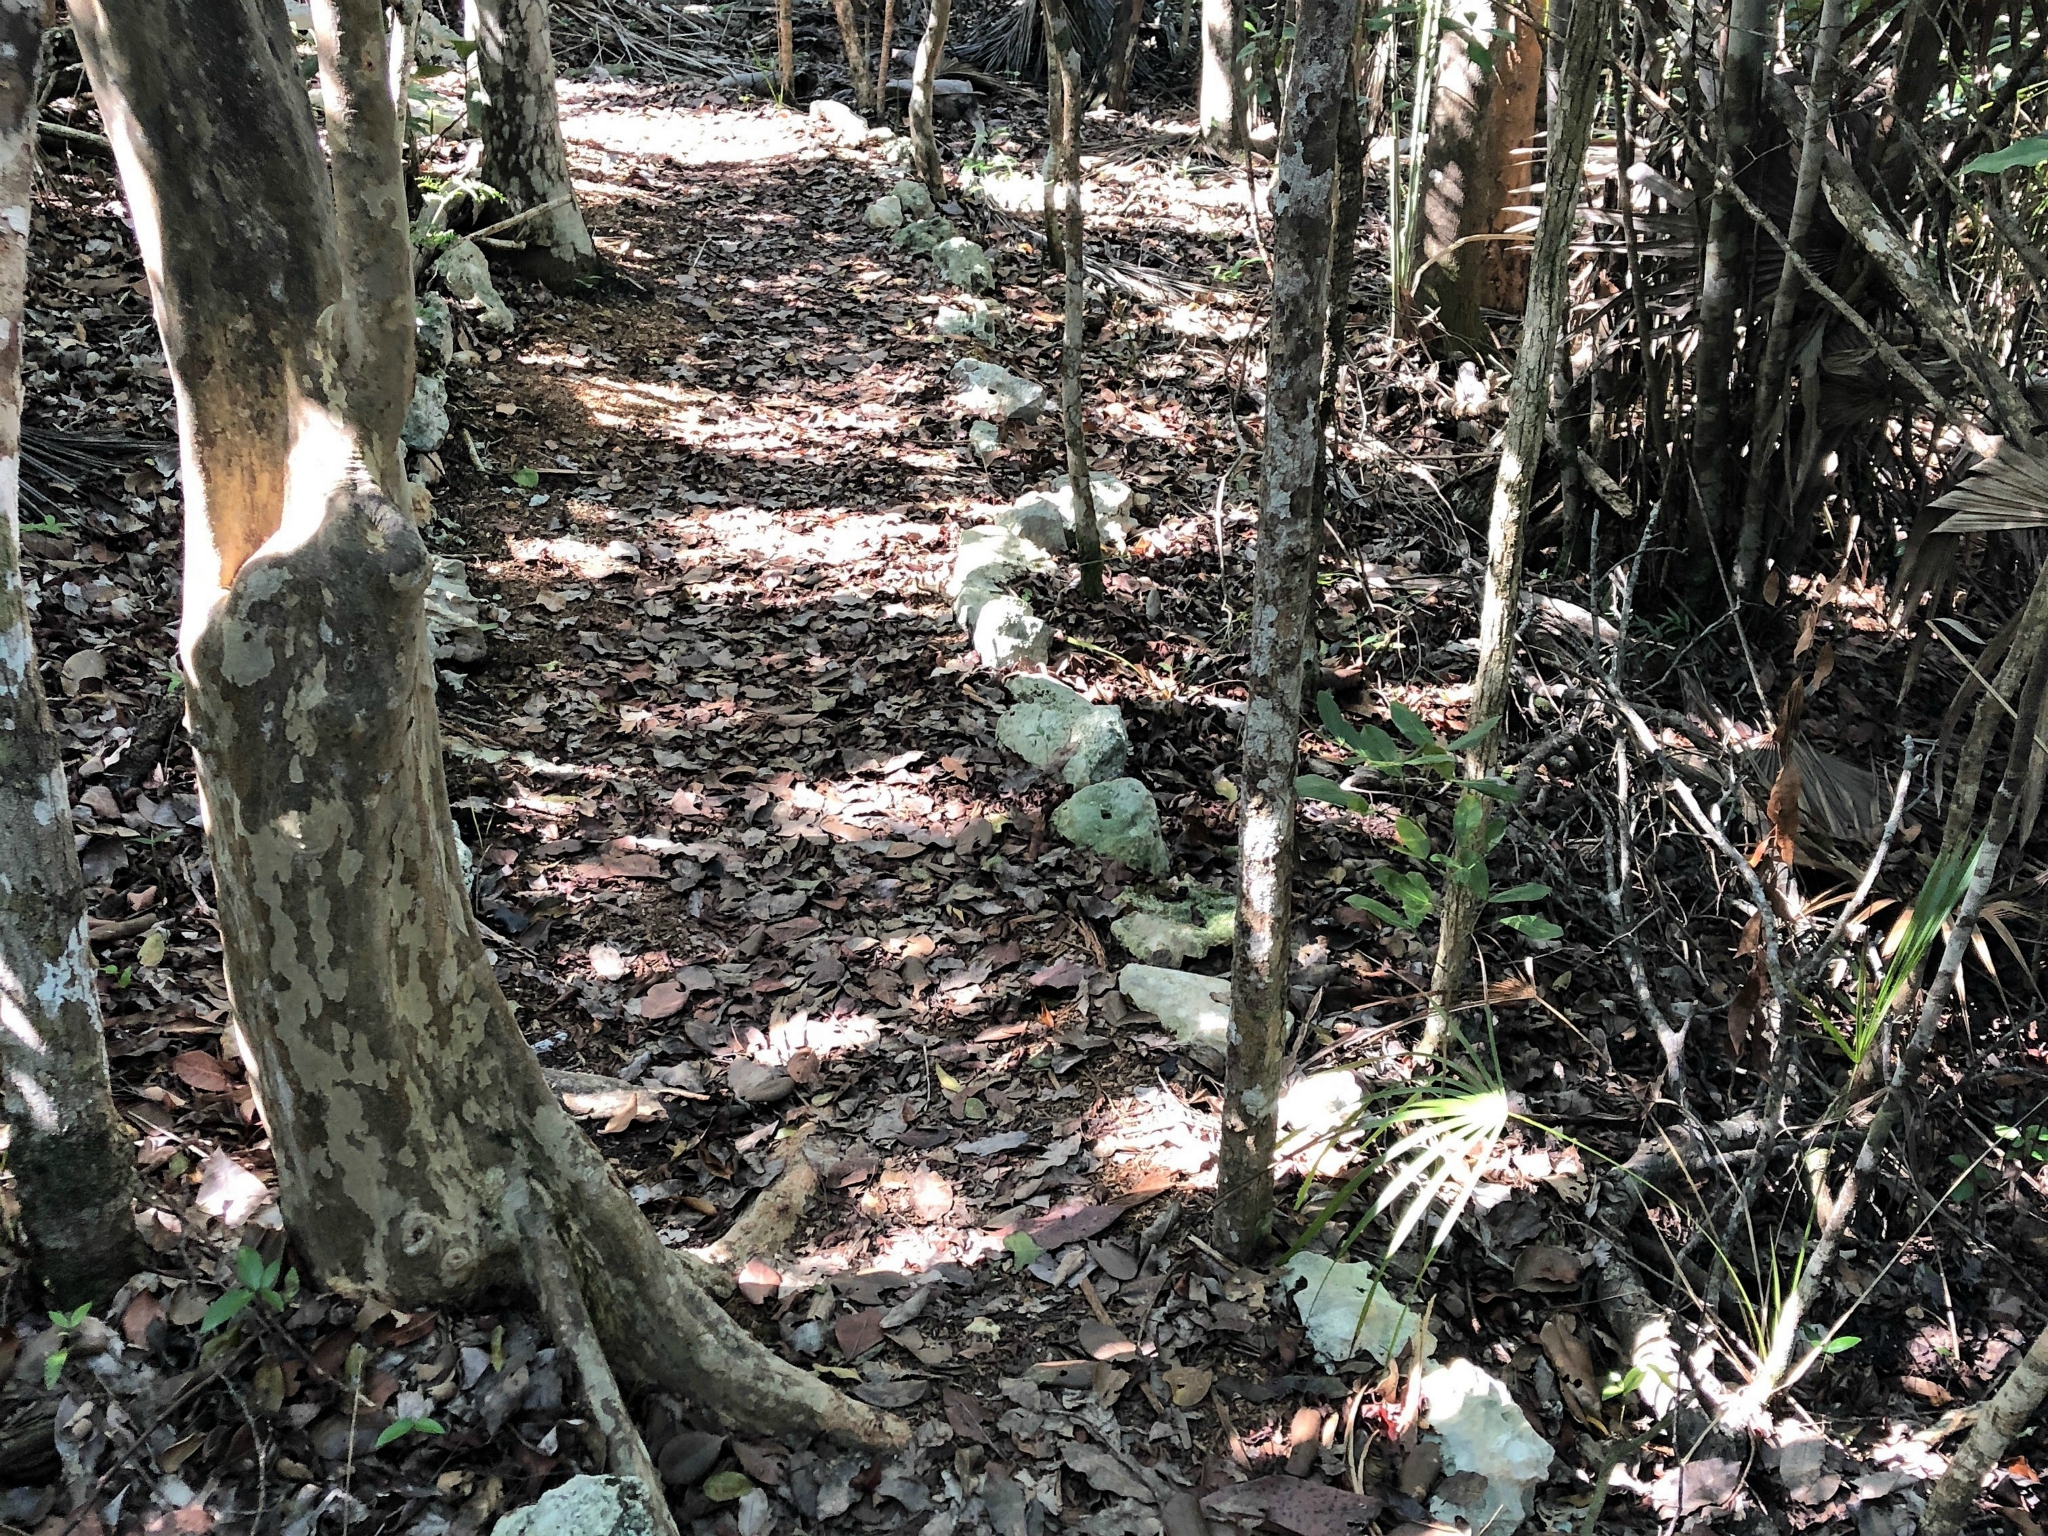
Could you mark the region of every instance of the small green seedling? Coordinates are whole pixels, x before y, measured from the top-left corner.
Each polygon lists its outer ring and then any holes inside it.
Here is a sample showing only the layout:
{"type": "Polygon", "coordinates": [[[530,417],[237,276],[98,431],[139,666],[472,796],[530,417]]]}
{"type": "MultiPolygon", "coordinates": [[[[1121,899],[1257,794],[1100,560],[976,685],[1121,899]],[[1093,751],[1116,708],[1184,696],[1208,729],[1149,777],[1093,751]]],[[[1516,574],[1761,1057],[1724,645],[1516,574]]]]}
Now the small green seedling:
{"type": "Polygon", "coordinates": [[[62,1336],[60,1347],[53,1351],[44,1363],[43,1382],[46,1389],[54,1388],[68,1360],[70,1339],[90,1313],[90,1302],[81,1304],[69,1312],[51,1311],[49,1315],[52,1323],[62,1336]]]}
{"type": "MultiPolygon", "coordinates": [[[[1551,895],[1549,886],[1531,881],[1494,892],[1485,860],[1506,833],[1506,821],[1492,817],[1492,801],[1514,802],[1520,793],[1504,780],[1461,777],[1457,755],[1480,743],[1498,723],[1490,718],[1454,740],[1441,740],[1417,714],[1396,700],[1388,700],[1389,716],[1408,745],[1403,746],[1374,725],[1354,725],[1343,717],[1330,693],[1318,695],[1318,713],[1327,732],[1351,751],[1357,761],[1397,780],[1419,772],[1461,789],[1453,813],[1453,838],[1450,850],[1438,853],[1422,823],[1406,814],[1394,817],[1394,839],[1399,852],[1424,869],[1423,874],[1388,864],[1373,869],[1371,878],[1400,909],[1359,893],[1345,898],[1348,906],[1368,912],[1390,926],[1413,932],[1439,908],[1441,887],[1425,873],[1433,868],[1488,906],[1541,900],[1551,895]]],[[[1325,777],[1304,774],[1295,781],[1299,795],[1356,812],[1371,811],[1372,801],[1325,777]]],[[[1536,914],[1516,913],[1498,920],[1532,940],[1546,942],[1562,937],[1561,927],[1536,914]]]]}
{"type": "Polygon", "coordinates": [[[1043,1256],[1044,1250],[1028,1232],[1016,1231],[1004,1238],[1004,1246],[1010,1252],[1016,1269],[1020,1271],[1027,1268],[1043,1256]]]}
{"type": "Polygon", "coordinates": [[[445,1433],[444,1427],[433,1419],[424,1417],[407,1417],[398,1419],[381,1431],[375,1443],[375,1449],[381,1449],[409,1434],[440,1435],[445,1433]]]}
{"type": "Polygon", "coordinates": [[[259,1250],[245,1246],[237,1251],[234,1262],[238,1284],[221,1295],[207,1309],[200,1322],[201,1334],[214,1331],[235,1319],[253,1302],[260,1299],[272,1311],[280,1313],[297,1294],[299,1281],[296,1270],[285,1272],[280,1283],[281,1259],[266,1264],[259,1250]]]}
{"type": "Polygon", "coordinates": [[[525,467],[513,471],[511,478],[517,486],[530,491],[536,489],[541,481],[537,469],[525,467]]]}

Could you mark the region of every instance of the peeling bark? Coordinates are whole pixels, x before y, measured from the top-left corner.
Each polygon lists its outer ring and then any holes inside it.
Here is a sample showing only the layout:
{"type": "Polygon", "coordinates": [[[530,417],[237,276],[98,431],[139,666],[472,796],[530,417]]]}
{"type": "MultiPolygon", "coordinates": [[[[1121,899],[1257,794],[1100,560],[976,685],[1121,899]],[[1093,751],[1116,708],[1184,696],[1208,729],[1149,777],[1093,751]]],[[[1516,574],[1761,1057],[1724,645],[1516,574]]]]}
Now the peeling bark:
{"type": "Polygon", "coordinates": [[[1272,1168],[1292,944],[1296,790],[1304,653],[1313,613],[1325,370],[1340,129],[1354,82],[1349,60],[1356,27],[1356,0],[1301,0],[1272,192],[1274,224],[1263,483],[1250,622],[1250,652],[1240,809],[1240,867],[1215,1231],[1218,1246],[1235,1259],[1253,1258],[1270,1238],[1273,1196],[1272,1168]]]}
{"type": "Polygon", "coordinates": [[[515,262],[552,287],[567,287],[595,276],[603,267],[574,198],[556,100],[556,80],[545,0],[465,0],[465,31],[477,45],[475,56],[481,85],[482,178],[504,195],[513,213],[567,199],[550,212],[536,215],[521,227],[526,247],[515,262]]]}
{"type": "MultiPolygon", "coordinates": [[[[1545,189],[1532,255],[1530,281],[1489,521],[1487,569],[1480,613],[1479,656],[1469,722],[1495,721],[1497,726],[1467,753],[1466,775],[1487,778],[1499,763],[1511,686],[1515,625],[1519,613],[1527,529],[1547,419],[1556,346],[1569,306],[1567,262],[1583,184],[1583,165],[1599,82],[1600,56],[1612,12],[1608,0],[1577,0],[1570,11],[1560,68],[1564,91],[1552,121],[1545,189]]],[[[1417,1054],[1436,1055],[1455,1035],[1453,1012],[1463,997],[1480,907],[1477,896],[1461,882],[1445,880],[1428,1021],[1417,1054]]],[[[1457,856],[1483,860],[1484,819],[1457,856]]]]}
{"type": "MultiPolygon", "coordinates": [[[[420,1307],[532,1282],[514,1191],[550,1222],[601,1345],[621,1374],[691,1398],[711,1419],[762,1434],[822,1432],[871,1443],[899,1443],[904,1427],[766,1352],[695,1285],[554,1098],[497,984],[470,909],[451,838],[422,601],[431,562],[416,529],[378,485],[346,394],[346,268],[335,252],[337,218],[282,14],[263,0],[74,0],[76,34],[116,149],[178,396],[190,556],[181,640],[229,989],[247,1043],[292,1238],[324,1285],[420,1307]]],[[[343,204],[365,189],[337,186],[343,204]]]]}
{"type": "Polygon", "coordinates": [[[0,0],[0,308],[0,1107],[9,1129],[8,1162],[20,1194],[22,1227],[35,1268],[58,1306],[103,1300],[140,1265],[144,1254],[133,1223],[132,1143],[111,1102],[95,972],[88,946],[86,902],[58,741],[38,678],[18,541],[22,333],[34,157],[35,71],[41,29],[39,0],[0,0]]]}
{"type": "Polygon", "coordinates": [[[934,95],[948,30],[951,0],[929,0],[928,14],[916,56],[906,121],[915,171],[937,202],[946,200],[945,178],[934,129],[934,95]]]}
{"type": "Polygon", "coordinates": [[[1081,368],[1085,346],[1085,229],[1078,136],[1082,62],[1079,40],[1065,0],[1042,0],[1050,75],[1049,104],[1052,116],[1047,198],[1057,183],[1057,239],[1053,246],[1063,267],[1065,311],[1061,351],[1061,405],[1069,481],[1075,509],[1075,539],[1079,561],[1081,596],[1092,601],[1102,598],[1102,558],[1084,430],[1081,368]]]}

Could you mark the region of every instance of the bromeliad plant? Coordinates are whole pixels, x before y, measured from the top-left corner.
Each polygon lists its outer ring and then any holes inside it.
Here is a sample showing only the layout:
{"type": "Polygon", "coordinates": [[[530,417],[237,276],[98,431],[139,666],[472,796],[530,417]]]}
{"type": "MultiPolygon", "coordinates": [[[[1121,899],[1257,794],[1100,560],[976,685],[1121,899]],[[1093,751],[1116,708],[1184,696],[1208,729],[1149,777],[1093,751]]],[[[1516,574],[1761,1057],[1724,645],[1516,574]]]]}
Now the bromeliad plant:
{"type": "MultiPolygon", "coordinates": [[[[1494,802],[1512,803],[1520,793],[1503,779],[1462,777],[1458,755],[1481,742],[1498,722],[1489,718],[1454,740],[1441,740],[1418,715],[1396,700],[1388,700],[1389,716],[1408,745],[1404,747],[1373,724],[1355,725],[1345,719],[1328,691],[1317,696],[1318,714],[1326,731],[1350,750],[1355,760],[1400,783],[1428,776],[1458,789],[1449,851],[1438,851],[1420,820],[1401,813],[1394,817],[1394,843],[1419,870],[1384,864],[1372,870],[1372,878],[1397,907],[1361,893],[1346,897],[1347,904],[1411,933],[1437,911],[1445,880],[1468,890],[1479,904],[1495,906],[1542,900],[1550,894],[1549,886],[1532,881],[1493,891],[1486,858],[1506,833],[1506,820],[1493,814],[1494,802]]],[[[1321,775],[1300,775],[1296,782],[1298,795],[1362,814],[1375,809],[1371,799],[1321,775]]],[[[1501,924],[1540,942],[1559,938],[1563,929],[1537,914],[1517,913],[1499,917],[1501,924]]]]}

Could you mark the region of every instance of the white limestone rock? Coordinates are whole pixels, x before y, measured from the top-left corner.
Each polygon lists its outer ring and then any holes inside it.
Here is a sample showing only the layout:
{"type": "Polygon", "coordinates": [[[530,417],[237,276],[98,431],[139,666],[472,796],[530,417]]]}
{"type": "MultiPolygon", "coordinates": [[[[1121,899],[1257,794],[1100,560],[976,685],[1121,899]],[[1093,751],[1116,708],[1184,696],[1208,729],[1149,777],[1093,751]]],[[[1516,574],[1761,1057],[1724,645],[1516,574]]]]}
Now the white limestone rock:
{"type": "Polygon", "coordinates": [[[974,418],[1004,422],[1014,421],[1034,422],[1044,411],[1046,396],[1043,386],[1014,374],[999,365],[972,358],[961,358],[948,375],[954,389],[953,401],[965,413],[974,418]]]}
{"type": "Polygon", "coordinates": [[[891,231],[898,229],[904,222],[905,212],[898,198],[893,195],[883,195],[869,204],[863,215],[863,222],[872,229],[891,231]]]}
{"type": "Polygon", "coordinates": [[[1036,768],[1058,767],[1065,782],[1078,788],[1119,777],[1128,758],[1130,745],[1125,719],[1117,705],[1095,705],[1071,688],[1049,677],[1018,677],[1007,685],[1015,701],[997,720],[995,731],[998,742],[1036,768]]]}
{"type": "Polygon", "coordinates": [[[1483,1490],[1456,1504],[1440,1495],[1431,1499],[1431,1512],[1442,1521],[1465,1520],[1471,1530],[1510,1536],[1529,1515],[1533,1492],[1547,1477],[1555,1452],[1533,1428],[1503,1383],[1468,1360],[1456,1359],[1426,1371],[1422,1383],[1428,1437],[1439,1443],[1444,1474],[1472,1473],[1484,1479],[1483,1490]]]}
{"type": "Polygon", "coordinates": [[[1089,785],[1070,797],[1056,810],[1052,819],[1054,831],[1077,845],[1116,860],[1141,873],[1162,877],[1170,868],[1170,856],[1161,832],[1156,802],[1150,790],[1138,779],[1126,777],[1089,785]]]}
{"type": "Polygon", "coordinates": [[[944,281],[964,290],[992,289],[995,285],[993,268],[984,248],[962,236],[955,235],[939,242],[930,253],[937,275],[944,281]]]}
{"type": "Polygon", "coordinates": [[[1227,1043],[1230,1012],[1230,978],[1197,974],[1159,966],[1133,963],[1123,967],[1118,978],[1119,991],[1135,1007],[1156,1016],[1169,1034],[1186,1044],[1223,1050],[1227,1043]]]}

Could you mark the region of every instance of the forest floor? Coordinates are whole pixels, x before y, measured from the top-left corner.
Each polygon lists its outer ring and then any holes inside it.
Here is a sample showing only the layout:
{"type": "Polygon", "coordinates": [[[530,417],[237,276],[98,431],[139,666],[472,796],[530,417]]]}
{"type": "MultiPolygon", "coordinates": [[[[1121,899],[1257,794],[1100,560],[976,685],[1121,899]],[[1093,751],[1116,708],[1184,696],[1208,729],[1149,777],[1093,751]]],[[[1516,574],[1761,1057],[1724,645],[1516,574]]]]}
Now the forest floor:
{"type": "MultiPolygon", "coordinates": [[[[634,1084],[574,1101],[667,1243],[708,1245],[798,1156],[822,1173],[822,1193],[736,1309],[773,1346],[917,1425],[914,1448],[890,1459],[705,1436],[674,1403],[643,1405],[685,1529],[731,1536],[804,1528],[1205,1536],[1187,1499],[1274,1474],[1207,1519],[1318,1536],[1426,1525],[1442,1486],[1381,1364],[1317,1359],[1276,1270],[1227,1265],[1201,1241],[1213,1178],[1218,1064],[1125,1001],[1110,923],[1146,881],[1059,840],[1048,823],[1065,786],[997,746],[1005,679],[978,667],[942,590],[961,531],[1063,469],[1056,422],[1010,428],[988,468],[972,459],[946,376],[964,345],[932,333],[946,288],[861,216],[901,169],[809,116],[669,88],[577,84],[563,90],[579,196],[616,277],[576,298],[503,281],[520,325],[503,339],[463,321],[427,537],[462,562],[489,622],[482,656],[442,671],[450,794],[500,975],[544,1064],[634,1084]]],[[[46,681],[69,743],[118,1101],[141,1133],[158,1261],[97,1323],[54,1328],[17,1281],[6,1292],[15,1423],[56,1421],[60,1459],[15,1447],[0,1522],[45,1536],[106,1531],[475,1532],[588,1461],[574,1391],[534,1320],[512,1309],[412,1316],[306,1288],[283,1314],[205,1330],[243,1242],[291,1262],[266,1185],[272,1169],[233,1037],[172,673],[179,514],[167,383],[109,170],[74,159],[42,187],[30,319],[27,535],[46,681]],[[351,1412],[337,1378],[360,1341],[369,1408],[351,1412]]],[[[1531,1529],[1576,1529],[1611,1471],[1601,1526],[1904,1529],[1942,1438],[2043,1314],[2038,993],[2024,966],[1976,973],[1970,1038],[1951,1042],[1907,1162],[1927,1188],[1879,1204],[1845,1275],[1863,1310],[1746,1461],[1714,1461],[1598,1385],[1622,1362],[1594,1295],[1618,1239],[1596,1175],[1680,1117],[1605,915],[1599,827],[1571,786],[1600,744],[1573,740],[1495,856],[1494,883],[1548,882],[1559,942],[1489,930],[1485,1061],[1523,1115],[1483,1154],[1477,1198],[1427,1272],[1439,1349],[1494,1373],[1557,1456],[1532,1500],[1531,1529]]],[[[1239,170],[1192,153],[1184,123],[1099,114],[1088,121],[1093,241],[1166,298],[1109,297],[1091,334],[1087,427],[1097,462],[1136,490],[1138,532],[1094,608],[1058,572],[1032,583],[1058,678],[1123,712],[1184,889],[1229,886],[1264,298],[1239,170]]],[[[1379,269],[1365,262],[1323,590],[1324,685],[1359,719],[1400,701],[1445,736],[1464,729],[1477,584],[1473,525],[1493,456],[1433,365],[1386,341],[1379,269]]],[[[1813,737],[1883,788],[1896,638],[1853,570],[1790,580],[1745,681],[1731,630],[1654,613],[1638,641],[1656,692],[1744,750],[1766,740],[1779,675],[1811,682],[1813,737]]],[[[1306,807],[1293,1062],[1401,1083],[1428,967],[1423,944],[1344,902],[1388,856],[1397,811],[1444,835],[1450,802],[1397,782],[1365,813],[1306,807]]],[[[1695,1030],[1690,1114],[1736,1115],[1757,1083],[1738,1016],[1747,959],[1735,882],[1659,807],[1636,807],[1645,878],[1663,892],[1640,937],[1695,1030]]],[[[951,216],[987,247],[1010,322],[972,352],[1051,383],[1061,300],[1021,221],[976,204],[951,216]]],[[[1560,579],[1532,636],[1517,742],[1568,727],[1601,665],[1573,622],[1587,588],[1560,579]]],[[[994,174],[1038,161],[1033,103],[1011,96],[973,152],[994,174]]],[[[1955,676],[1931,655],[1900,722],[1931,737],[1955,676]]],[[[1347,1154],[1326,1151],[1308,1184],[1320,1204],[1347,1154]]],[[[2018,1476],[2004,1485],[2016,1530],[2035,1530],[2018,1476]]],[[[1303,1231],[1294,1160],[1281,1238],[1303,1231]]],[[[1764,1237],[1773,1261],[1797,1261],[1793,1230],[1764,1237]]]]}

